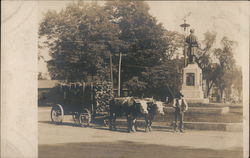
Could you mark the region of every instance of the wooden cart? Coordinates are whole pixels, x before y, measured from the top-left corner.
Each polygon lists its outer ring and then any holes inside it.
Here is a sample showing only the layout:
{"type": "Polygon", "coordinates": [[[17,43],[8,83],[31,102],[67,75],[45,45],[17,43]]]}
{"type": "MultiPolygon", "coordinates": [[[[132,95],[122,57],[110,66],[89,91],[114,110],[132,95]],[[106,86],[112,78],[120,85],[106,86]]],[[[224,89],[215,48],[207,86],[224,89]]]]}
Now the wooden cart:
{"type": "Polygon", "coordinates": [[[63,119],[64,115],[72,115],[72,117],[76,124],[78,124],[81,126],[89,126],[90,122],[97,116],[101,117],[102,115],[105,126],[107,124],[107,120],[108,114],[102,113],[96,113],[95,108],[94,110],[96,103],[94,97],[95,93],[94,92],[94,85],[91,81],[91,83],[87,83],[83,82],[85,83],[79,83],[61,84],[56,87],[57,91],[59,95],[58,103],[52,106],[51,111],[51,118],[52,122],[58,124],[63,122],[63,119]]]}

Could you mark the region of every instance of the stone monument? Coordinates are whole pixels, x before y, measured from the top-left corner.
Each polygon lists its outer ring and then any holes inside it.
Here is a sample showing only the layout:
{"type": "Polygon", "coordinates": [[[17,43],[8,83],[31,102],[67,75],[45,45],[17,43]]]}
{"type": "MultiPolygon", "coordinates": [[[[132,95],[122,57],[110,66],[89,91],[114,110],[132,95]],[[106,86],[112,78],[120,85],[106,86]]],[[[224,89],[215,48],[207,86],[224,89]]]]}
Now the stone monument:
{"type": "Polygon", "coordinates": [[[183,69],[183,78],[182,89],[181,91],[188,103],[207,103],[209,99],[205,99],[204,96],[203,88],[202,83],[202,71],[199,67],[197,63],[195,61],[196,57],[195,55],[198,48],[198,42],[196,36],[194,35],[194,31],[192,28],[190,31],[190,35],[186,38],[185,42],[186,42],[185,50],[187,50],[188,62],[187,66],[183,69]]]}

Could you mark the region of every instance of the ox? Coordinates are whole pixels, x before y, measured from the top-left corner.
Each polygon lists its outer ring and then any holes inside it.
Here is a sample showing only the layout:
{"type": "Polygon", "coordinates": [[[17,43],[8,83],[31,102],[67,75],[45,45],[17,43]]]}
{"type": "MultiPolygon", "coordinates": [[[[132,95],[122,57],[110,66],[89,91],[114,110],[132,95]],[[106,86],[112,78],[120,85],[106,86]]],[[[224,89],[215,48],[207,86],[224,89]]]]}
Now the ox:
{"type": "Polygon", "coordinates": [[[110,130],[116,130],[116,118],[120,116],[124,116],[125,115],[127,119],[128,128],[128,132],[135,132],[135,118],[138,114],[140,109],[139,104],[136,103],[134,98],[132,97],[122,97],[118,98],[115,98],[110,101],[110,109],[109,126],[110,130]]]}
{"type": "Polygon", "coordinates": [[[159,101],[155,101],[154,99],[150,98],[146,98],[142,100],[137,100],[135,101],[141,105],[137,107],[143,108],[140,111],[141,113],[135,117],[135,121],[136,121],[136,117],[143,116],[145,120],[145,132],[149,132],[152,131],[152,122],[156,114],[159,114],[164,115],[164,110],[163,102],[159,101]]]}
{"type": "Polygon", "coordinates": [[[109,126],[110,130],[116,130],[116,118],[120,116],[126,116],[127,120],[128,130],[128,132],[136,132],[136,119],[139,117],[144,117],[145,121],[145,131],[148,132],[152,130],[152,122],[156,114],[161,113],[159,114],[164,114],[163,107],[164,107],[162,102],[158,101],[156,101],[152,98],[136,99],[132,97],[121,97],[119,98],[114,98],[114,99],[110,101],[110,109],[109,126]]]}

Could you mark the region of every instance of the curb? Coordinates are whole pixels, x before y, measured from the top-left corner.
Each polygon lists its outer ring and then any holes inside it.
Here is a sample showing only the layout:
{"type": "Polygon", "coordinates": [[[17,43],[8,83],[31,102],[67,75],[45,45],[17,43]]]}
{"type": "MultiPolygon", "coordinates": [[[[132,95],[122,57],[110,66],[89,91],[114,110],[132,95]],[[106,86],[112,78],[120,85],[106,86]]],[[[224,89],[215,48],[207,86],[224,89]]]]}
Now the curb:
{"type": "MultiPolygon", "coordinates": [[[[222,123],[204,122],[185,122],[184,124],[184,128],[188,129],[199,130],[215,131],[219,131],[236,132],[242,132],[243,130],[243,128],[242,123],[222,123]]],[[[169,128],[168,129],[172,127],[170,122],[153,122],[153,123],[152,127],[158,129],[156,128],[161,128],[161,129],[165,128],[169,128]]],[[[127,121],[124,119],[125,120],[119,119],[116,120],[117,125],[122,126],[127,126],[127,121]]],[[[137,126],[141,128],[145,128],[145,122],[142,120],[137,120],[137,126]]]]}

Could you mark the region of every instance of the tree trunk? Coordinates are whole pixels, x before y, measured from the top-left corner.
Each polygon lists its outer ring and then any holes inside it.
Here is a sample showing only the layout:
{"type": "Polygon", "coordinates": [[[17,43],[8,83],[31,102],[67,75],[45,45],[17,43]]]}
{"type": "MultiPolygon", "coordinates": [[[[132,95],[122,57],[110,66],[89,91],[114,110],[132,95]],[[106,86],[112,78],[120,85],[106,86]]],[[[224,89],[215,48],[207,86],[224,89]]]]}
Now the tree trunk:
{"type": "Polygon", "coordinates": [[[91,73],[91,77],[92,83],[94,80],[94,75],[95,74],[91,73]]]}
{"type": "Polygon", "coordinates": [[[220,102],[223,102],[222,97],[223,99],[223,88],[220,88],[220,102]]]}
{"type": "Polygon", "coordinates": [[[207,98],[209,98],[210,89],[209,88],[209,83],[206,79],[206,89],[207,87],[206,94],[207,98]]]}
{"type": "Polygon", "coordinates": [[[238,98],[237,102],[242,102],[242,98],[241,97],[242,91],[238,89],[238,98]]]}
{"type": "Polygon", "coordinates": [[[209,82],[210,81],[206,80],[207,88],[207,98],[211,97],[210,96],[210,91],[213,85],[213,83],[212,81],[210,85],[209,86],[209,82]]]}

